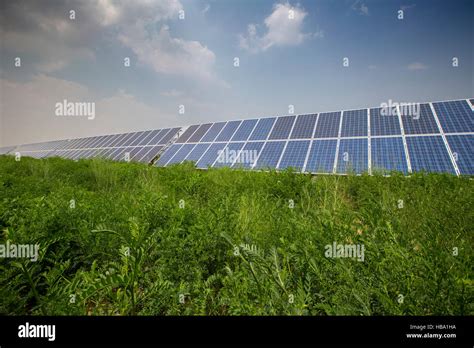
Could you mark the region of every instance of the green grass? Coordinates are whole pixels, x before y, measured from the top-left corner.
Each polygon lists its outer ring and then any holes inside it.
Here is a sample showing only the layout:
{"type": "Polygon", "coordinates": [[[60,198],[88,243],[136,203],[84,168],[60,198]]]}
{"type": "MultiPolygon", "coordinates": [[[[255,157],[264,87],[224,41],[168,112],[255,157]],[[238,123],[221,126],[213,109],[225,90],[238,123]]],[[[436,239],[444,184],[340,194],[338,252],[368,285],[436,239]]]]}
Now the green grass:
{"type": "Polygon", "coordinates": [[[291,173],[233,171],[226,169],[198,171],[190,163],[165,169],[136,164],[91,160],[75,162],[56,158],[41,160],[23,158],[18,163],[11,157],[0,156],[0,243],[40,244],[40,256],[37,262],[24,259],[0,258],[0,314],[63,315],[470,315],[474,314],[473,273],[474,186],[471,179],[439,174],[404,176],[310,176],[291,173]],[[334,242],[345,244],[363,244],[366,250],[364,263],[350,258],[326,258],[324,246],[334,242]]]}

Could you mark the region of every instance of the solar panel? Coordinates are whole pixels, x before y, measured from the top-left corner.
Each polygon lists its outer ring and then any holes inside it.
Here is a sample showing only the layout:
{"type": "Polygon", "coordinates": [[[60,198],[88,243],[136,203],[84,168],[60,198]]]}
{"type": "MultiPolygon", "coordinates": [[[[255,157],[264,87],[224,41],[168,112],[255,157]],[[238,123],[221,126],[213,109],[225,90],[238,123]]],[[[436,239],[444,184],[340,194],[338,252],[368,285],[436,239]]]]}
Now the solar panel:
{"type": "Polygon", "coordinates": [[[250,140],[266,140],[271,130],[276,119],[277,118],[264,118],[259,120],[249,139],[250,140]]]}
{"type": "Polygon", "coordinates": [[[431,110],[430,106],[427,104],[419,104],[420,108],[416,114],[414,112],[410,115],[407,113],[401,115],[403,123],[405,134],[435,134],[439,133],[439,130],[431,110]]]}
{"type": "Polygon", "coordinates": [[[195,147],[188,155],[185,159],[185,161],[188,161],[197,162],[207,150],[209,148],[210,144],[197,144],[195,147]]]}
{"type": "Polygon", "coordinates": [[[143,155],[144,156],[137,160],[143,163],[150,163],[162,150],[164,146],[160,145],[156,145],[152,147],[151,148],[151,149],[143,155]]]}
{"type": "Polygon", "coordinates": [[[175,128],[169,129],[169,130],[158,142],[157,144],[164,145],[165,145],[175,137],[177,132],[181,129],[178,127],[179,128],[175,128]]]}
{"type": "Polygon", "coordinates": [[[367,109],[360,110],[356,110],[344,111],[342,118],[341,137],[366,136],[367,136],[368,126],[367,128],[368,120],[367,113],[367,109]]]}
{"type": "Polygon", "coordinates": [[[169,129],[162,129],[153,137],[148,140],[147,145],[158,145],[163,138],[170,132],[169,129]]]}
{"type": "Polygon", "coordinates": [[[252,132],[255,127],[256,123],[257,125],[257,120],[255,119],[252,119],[248,120],[244,120],[241,124],[238,130],[236,131],[231,140],[234,141],[246,141],[252,132]]]}
{"type": "Polygon", "coordinates": [[[401,137],[392,137],[390,138],[371,138],[371,148],[372,172],[378,172],[397,171],[405,173],[408,173],[408,169],[403,142],[401,137]]]}
{"type": "Polygon", "coordinates": [[[214,123],[207,133],[204,136],[201,140],[201,142],[212,142],[222,130],[226,124],[226,122],[221,122],[217,123],[214,123]]]}
{"type": "Polygon", "coordinates": [[[443,130],[445,133],[466,132],[474,132],[474,112],[471,108],[466,101],[447,101],[449,102],[433,103],[433,106],[435,110],[443,130]]]}
{"type": "Polygon", "coordinates": [[[382,108],[371,108],[369,118],[366,109],[327,113],[253,119],[191,125],[178,137],[179,127],[65,140],[52,141],[0,148],[0,154],[19,152],[23,155],[38,158],[61,157],[75,160],[97,157],[118,161],[133,161],[149,163],[158,158],[156,166],[164,166],[191,160],[200,168],[228,166],[247,169],[276,168],[280,170],[291,167],[299,171],[315,173],[332,173],[335,167],[337,173],[355,172],[359,174],[368,170],[368,136],[370,128],[370,156],[372,172],[397,170],[407,174],[409,165],[405,156],[408,149],[412,171],[422,170],[473,175],[473,162],[474,112],[467,100],[419,104],[419,113],[403,104],[399,105],[402,115],[394,114],[383,115],[382,108]],[[400,118],[404,127],[405,135],[401,133],[400,118]],[[440,127],[444,135],[440,134],[440,127]]]}
{"type": "Polygon", "coordinates": [[[184,144],[168,162],[166,165],[168,165],[167,166],[172,164],[181,163],[186,157],[189,153],[196,145],[194,144],[184,144]]]}
{"type": "Polygon", "coordinates": [[[170,146],[167,151],[164,152],[160,157],[156,163],[157,166],[164,166],[176,153],[183,145],[181,144],[174,144],[170,146]]]}
{"type": "Polygon", "coordinates": [[[307,115],[300,115],[297,117],[290,139],[303,139],[312,138],[317,118],[317,114],[309,114],[307,115]]]}
{"type": "Polygon", "coordinates": [[[241,122],[242,121],[229,121],[220,133],[215,140],[216,142],[223,141],[229,141],[239,126],[241,122]]]}
{"type": "Polygon", "coordinates": [[[337,140],[313,140],[311,146],[310,152],[306,166],[305,171],[311,173],[332,173],[334,164],[336,147],[337,145],[337,140]]]}
{"type": "Polygon", "coordinates": [[[445,145],[441,136],[422,136],[418,137],[408,137],[406,138],[410,160],[413,171],[444,172],[455,173],[455,172],[445,145]]]}
{"type": "Polygon", "coordinates": [[[223,150],[226,144],[224,143],[215,143],[210,146],[206,152],[196,164],[198,168],[207,168],[208,166],[212,166],[213,164],[216,160],[221,150],[223,150]]]}
{"type": "Polygon", "coordinates": [[[194,133],[197,129],[198,129],[199,125],[193,125],[189,127],[188,127],[184,133],[177,139],[176,143],[185,143],[194,133]]]}
{"type": "Polygon", "coordinates": [[[229,143],[219,155],[213,166],[214,167],[228,167],[232,166],[235,161],[237,160],[242,148],[243,148],[244,144],[245,143],[229,143]]]}
{"type": "Polygon", "coordinates": [[[473,156],[474,152],[474,133],[469,135],[447,135],[446,137],[449,145],[453,154],[454,159],[456,162],[461,175],[474,175],[474,160],[473,156]]]}
{"type": "Polygon", "coordinates": [[[144,131],[139,133],[139,137],[138,135],[130,144],[130,146],[137,146],[142,140],[146,138],[146,136],[151,132],[147,131],[144,131]]]}
{"type": "Polygon", "coordinates": [[[146,145],[162,131],[160,130],[154,130],[150,132],[146,137],[142,139],[138,145],[146,145]]]}
{"type": "Polygon", "coordinates": [[[269,137],[269,139],[287,139],[291,131],[293,124],[295,120],[296,116],[286,116],[282,117],[278,117],[277,120],[269,137]]]}
{"type": "Polygon", "coordinates": [[[248,169],[253,167],[263,147],[264,142],[248,142],[243,148],[238,159],[234,163],[232,167],[237,168],[241,168],[248,169]]]}
{"type": "Polygon", "coordinates": [[[286,147],[280,162],[277,169],[283,169],[291,167],[299,171],[303,169],[304,164],[310,143],[310,141],[289,141],[286,147]]]}
{"type": "Polygon", "coordinates": [[[186,141],[190,143],[195,142],[199,142],[204,135],[205,135],[212,125],[212,123],[208,123],[200,126],[199,127],[194,133],[194,134],[186,141]]]}
{"type": "Polygon", "coordinates": [[[401,135],[401,131],[400,126],[399,119],[397,114],[383,115],[381,114],[382,108],[374,108],[370,110],[370,128],[371,136],[397,135],[401,135]]]}
{"type": "Polygon", "coordinates": [[[341,139],[339,147],[337,170],[338,173],[345,173],[354,172],[359,174],[368,171],[368,144],[367,139],[341,139]]]}
{"type": "Polygon", "coordinates": [[[315,131],[314,138],[325,138],[338,137],[340,121],[341,113],[339,112],[333,112],[329,113],[323,113],[319,114],[318,121],[315,131]]]}
{"type": "Polygon", "coordinates": [[[280,158],[285,145],[285,141],[278,141],[276,142],[267,142],[264,147],[261,151],[260,155],[257,160],[254,168],[261,168],[259,169],[275,168],[280,158]]]}

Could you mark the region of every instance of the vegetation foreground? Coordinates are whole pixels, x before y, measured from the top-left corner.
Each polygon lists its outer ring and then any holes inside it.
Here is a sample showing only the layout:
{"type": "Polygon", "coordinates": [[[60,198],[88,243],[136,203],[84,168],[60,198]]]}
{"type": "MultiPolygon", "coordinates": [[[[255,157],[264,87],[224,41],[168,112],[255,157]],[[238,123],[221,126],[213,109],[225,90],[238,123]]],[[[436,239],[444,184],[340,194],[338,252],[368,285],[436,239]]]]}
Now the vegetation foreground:
{"type": "Polygon", "coordinates": [[[24,258],[0,258],[0,314],[67,315],[474,315],[473,270],[474,187],[471,179],[438,174],[404,176],[319,176],[299,175],[289,172],[250,172],[225,169],[198,171],[190,163],[169,168],[157,168],[135,163],[115,163],[95,159],[76,162],[55,158],[40,160],[23,158],[18,162],[12,157],[0,156],[0,244],[39,244],[39,256],[37,262],[24,258]],[[327,256],[327,245],[363,245],[364,258],[327,256]]]}

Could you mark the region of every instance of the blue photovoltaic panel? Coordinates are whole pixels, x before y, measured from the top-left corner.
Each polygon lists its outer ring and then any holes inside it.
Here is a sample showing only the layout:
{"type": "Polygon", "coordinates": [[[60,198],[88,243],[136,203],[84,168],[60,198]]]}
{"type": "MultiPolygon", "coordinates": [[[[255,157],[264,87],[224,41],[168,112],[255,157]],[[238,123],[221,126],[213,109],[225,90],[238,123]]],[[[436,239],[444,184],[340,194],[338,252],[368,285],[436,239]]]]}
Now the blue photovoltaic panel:
{"type": "Polygon", "coordinates": [[[132,137],[125,142],[122,146],[130,146],[132,145],[142,136],[143,132],[136,132],[132,137]]]}
{"type": "Polygon", "coordinates": [[[249,119],[251,120],[244,120],[241,124],[238,130],[236,131],[231,140],[234,141],[246,141],[250,135],[255,126],[258,120],[254,119],[249,119]]]}
{"type": "Polygon", "coordinates": [[[309,139],[308,141],[289,141],[286,147],[280,162],[278,169],[283,169],[291,167],[299,171],[303,169],[304,164],[310,143],[309,139]]]}
{"type": "Polygon", "coordinates": [[[278,142],[267,142],[262,150],[254,168],[275,168],[281,156],[285,143],[283,140],[278,142]]]}
{"type": "Polygon", "coordinates": [[[337,170],[338,173],[346,173],[350,172],[361,173],[368,171],[368,146],[367,139],[341,139],[339,147],[337,170]]]}
{"type": "Polygon", "coordinates": [[[159,140],[158,144],[163,145],[167,144],[176,134],[179,130],[181,128],[172,128],[174,129],[170,129],[168,133],[164,135],[164,137],[159,140]]]}
{"type": "Polygon", "coordinates": [[[188,161],[197,162],[206,151],[209,148],[210,144],[197,144],[196,146],[189,154],[185,159],[185,161],[188,161]]]}
{"type": "Polygon", "coordinates": [[[136,147],[128,149],[129,155],[130,162],[131,161],[137,160],[133,158],[144,148],[142,147],[136,147]]]}
{"type": "Polygon", "coordinates": [[[184,133],[180,136],[176,142],[177,143],[184,143],[192,136],[194,132],[198,129],[199,125],[193,125],[189,127],[188,127],[184,133]]]}
{"type": "Polygon", "coordinates": [[[455,173],[452,163],[442,138],[441,136],[422,136],[418,137],[407,137],[406,139],[411,165],[413,171],[444,172],[455,173]]]}
{"type": "Polygon", "coordinates": [[[432,103],[435,110],[439,120],[444,133],[467,132],[474,132],[474,113],[469,105],[467,101],[450,101],[448,102],[432,103]]]}
{"type": "Polygon", "coordinates": [[[214,140],[221,131],[224,126],[225,126],[226,122],[221,122],[219,123],[214,123],[207,133],[204,136],[201,140],[201,142],[210,142],[214,141],[214,140]]]}
{"type": "Polygon", "coordinates": [[[137,146],[139,145],[141,141],[147,137],[151,131],[143,131],[145,132],[141,132],[141,134],[136,138],[133,141],[130,145],[133,146],[137,146]]]}
{"type": "Polygon", "coordinates": [[[323,138],[338,137],[339,130],[340,118],[341,112],[332,112],[330,113],[323,113],[319,114],[318,120],[316,128],[314,138],[323,138]]]}
{"type": "Polygon", "coordinates": [[[296,116],[283,116],[285,117],[281,117],[277,118],[277,120],[269,137],[269,139],[287,139],[291,131],[293,124],[295,120],[296,116]]]}
{"type": "Polygon", "coordinates": [[[239,126],[241,122],[242,121],[229,121],[221,132],[217,137],[215,141],[217,142],[222,141],[229,141],[230,139],[236,131],[239,126]]]}
{"type": "Polygon", "coordinates": [[[336,147],[337,145],[337,140],[314,140],[312,143],[305,171],[311,173],[332,173],[334,164],[336,147]]]}
{"type": "Polygon", "coordinates": [[[410,115],[407,109],[406,113],[401,110],[401,115],[404,128],[405,134],[435,134],[439,133],[439,130],[429,104],[420,104],[416,115],[413,111],[410,115]]]}
{"type": "Polygon", "coordinates": [[[244,143],[229,143],[224,149],[220,156],[219,155],[213,166],[214,167],[225,167],[223,166],[230,167],[237,160],[240,154],[240,150],[244,147],[244,143]]]}
{"type": "Polygon", "coordinates": [[[209,124],[204,124],[199,127],[195,132],[187,141],[189,143],[195,142],[199,142],[204,135],[205,135],[212,125],[211,123],[207,123],[209,124]]]}
{"type": "MultiPolygon", "coordinates": [[[[140,151],[139,151],[135,154],[134,155],[132,159],[135,161],[141,161],[145,154],[150,151],[152,147],[140,147],[140,151]]],[[[103,154],[104,152],[100,153],[103,154]]]]}
{"type": "Polygon", "coordinates": [[[165,146],[158,145],[156,146],[154,146],[139,159],[138,160],[143,163],[148,163],[152,161],[159,153],[163,148],[165,146]]]}
{"type": "Polygon", "coordinates": [[[159,143],[159,142],[169,131],[165,129],[162,129],[153,136],[148,139],[146,145],[155,145],[159,143]]]}
{"type": "Polygon", "coordinates": [[[171,145],[160,157],[156,163],[157,166],[164,166],[176,153],[183,145],[181,144],[174,144],[176,145],[171,145]]]}
{"type": "Polygon", "coordinates": [[[363,109],[361,110],[356,110],[344,111],[342,120],[341,137],[366,136],[368,131],[368,122],[367,109],[363,109]]]}
{"type": "Polygon", "coordinates": [[[277,118],[264,118],[259,120],[249,139],[250,140],[266,140],[271,129],[276,119],[277,118]]]}
{"type": "Polygon", "coordinates": [[[259,155],[262,148],[263,148],[264,142],[248,142],[244,147],[239,157],[239,161],[234,162],[233,168],[252,168],[259,155]]]}
{"type": "Polygon", "coordinates": [[[317,117],[317,114],[310,114],[306,115],[299,115],[297,118],[291,134],[291,139],[307,139],[312,137],[314,130],[317,117]]]}
{"type": "Polygon", "coordinates": [[[154,130],[150,132],[149,132],[147,136],[141,140],[139,144],[137,145],[146,145],[155,137],[159,134],[160,130],[154,130]]]}
{"type": "Polygon", "coordinates": [[[179,163],[181,163],[195,146],[195,144],[185,144],[180,148],[174,156],[170,159],[166,165],[168,166],[172,164],[179,163]]]}
{"type": "Polygon", "coordinates": [[[402,138],[400,137],[389,138],[371,138],[371,149],[372,171],[373,173],[377,172],[398,171],[406,174],[408,171],[407,163],[402,138]]]}
{"type": "Polygon", "coordinates": [[[459,170],[461,175],[474,175],[474,135],[447,135],[446,137],[450,147],[459,170]]]}
{"type": "Polygon", "coordinates": [[[197,167],[200,168],[207,168],[208,166],[212,166],[220,152],[224,148],[226,144],[224,143],[213,143],[206,152],[197,163],[197,167]]]}
{"type": "MultiPolygon", "coordinates": [[[[112,146],[117,147],[124,146],[126,142],[129,142],[131,138],[136,134],[134,133],[131,133],[127,134],[123,137],[116,143],[112,146]]],[[[86,146],[87,148],[87,143],[86,146]]],[[[81,146],[83,146],[82,144],[81,146]]]]}
{"type": "Polygon", "coordinates": [[[383,113],[381,108],[375,108],[370,110],[370,128],[371,136],[390,135],[401,135],[401,131],[400,126],[398,114],[390,112],[392,111],[385,109],[383,113]]]}

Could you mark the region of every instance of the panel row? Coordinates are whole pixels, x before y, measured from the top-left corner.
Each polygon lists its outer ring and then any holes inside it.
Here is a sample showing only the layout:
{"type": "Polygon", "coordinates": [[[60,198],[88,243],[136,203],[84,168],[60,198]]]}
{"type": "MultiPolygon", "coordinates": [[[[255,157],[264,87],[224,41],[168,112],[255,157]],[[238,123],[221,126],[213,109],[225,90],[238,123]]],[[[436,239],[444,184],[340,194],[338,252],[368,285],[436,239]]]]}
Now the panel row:
{"type": "Polygon", "coordinates": [[[224,142],[232,141],[310,139],[365,137],[369,134],[373,137],[402,135],[402,130],[408,135],[437,134],[441,133],[435,117],[435,113],[444,133],[467,133],[474,132],[474,112],[466,100],[455,101],[430,103],[418,104],[402,104],[397,108],[390,107],[366,109],[293,116],[287,116],[203,124],[190,126],[178,139],[175,143],[224,142]]]}
{"type": "MultiPolygon", "coordinates": [[[[252,169],[283,169],[291,167],[300,172],[317,173],[346,173],[351,172],[360,173],[367,172],[369,167],[369,151],[368,138],[352,139],[330,139],[274,141],[224,142],[190,144],[173,144],[156,162],[156,166],[166,166],[193,160],[198,168],[219,167],[225,167],[252,169]]],[[[397,171],[407,174],[411,165],[411,171],[446,172],[455,174],[453,162],[457,164],[461,174],[474,175],[474,135],[450,135],[446,136],[452,154],[453,160],[441,136],[412,136],[406,137],[406,151],[402,137],[370,138],[371,172],[379,172],[397,171]],[[405,152],[408,151],[408,160],[405,152]]]]}
{"type": "Polygon", "coordinates": [[[153,146],[145,146],[125,147],[101,149],[91,149],[69,150],[43,151],[29,151],[19,152],[23,156],[38,158],[59,157],[74,160],[85,159],[97,157],[117,161],[133,161],[145,163],[151,162],[163,150],[164,146],[162,145],[157,145],[153,146]]]}
{"type": "Polygon", "coordinates": [[[93,149],[116,148],[120,147],[141,146],[146,146],[165,145],[175,137],[181,128],[169,128],[167,129],[162,129],[110,135],[98,136],[83,138],[56,141],[41,143],[22,145],[17,147],[15,151],[22,153],[32,151],[47,151],[93,149]]]}

